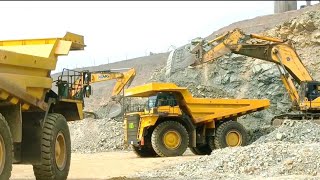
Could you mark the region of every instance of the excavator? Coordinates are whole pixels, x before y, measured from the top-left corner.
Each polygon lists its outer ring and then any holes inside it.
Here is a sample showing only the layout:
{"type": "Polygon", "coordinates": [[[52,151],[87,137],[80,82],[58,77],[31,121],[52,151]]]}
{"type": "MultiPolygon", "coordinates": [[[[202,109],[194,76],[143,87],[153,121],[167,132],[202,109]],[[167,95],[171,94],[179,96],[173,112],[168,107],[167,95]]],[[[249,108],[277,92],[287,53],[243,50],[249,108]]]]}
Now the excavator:
{"type": "MultiPolygon", "coordinates": [[[[116,83],[113,89],[111,99],[117,103],[120,103],[121,99],[121,93],[125,86],[129,87],[135,76],[136,72],[134,68],[123,68],[121,69],[116,69],[100,71],[92,71],[86,70],[82,71],[78,71],[67,69],[63,69],[62,74],[58,78],[56,82],[59,90],[58,95],[67,99],[82,100],[84,105],[84,100],[83,102],[84,97],[88,98],[91,96],[92,92],[91,84],[94,83],[112,80],[116,79],[116,83]],[[128,70],[124,72],[118,72],[124,70],[128,70]]],[[[93,117],[94,119],[99,118],[96,113],[87,111],[83,111],[84,113],[84,117],[93,117]]],[[[121,107],[122,106],[116,106],[121,107]]]]}
{"type": "Polygon", "coordinates": [[[289,95],[292,102],[291,112],[275,116],[271,121],[273,126],[278,126],[282,124],[285,119],[304,120],[313,120],[317,123],[320,123],[320,82],[314,80],[299,57],[293,46],[291,41],[254,34],[245,34],[241,29],[237,28],[223,34],[210,41],[199,38],[194,39],[188,49],[190,53],[195,55],[196,59],[190,66],[192,67],[209,62],[211,62],[224,55],[229,53],[233,53],[255,58],[273,63],[275,63],[280,73],[280,77],[289,95]]]}

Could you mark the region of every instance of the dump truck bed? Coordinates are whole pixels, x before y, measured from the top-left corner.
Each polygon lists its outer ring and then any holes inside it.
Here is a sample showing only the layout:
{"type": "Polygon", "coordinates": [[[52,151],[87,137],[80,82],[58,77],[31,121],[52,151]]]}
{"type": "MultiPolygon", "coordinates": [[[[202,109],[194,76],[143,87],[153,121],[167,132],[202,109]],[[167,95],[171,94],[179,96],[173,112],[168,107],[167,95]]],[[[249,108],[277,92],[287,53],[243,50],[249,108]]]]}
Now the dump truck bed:
{"type": "Polygon", "coordinates": [[[59,55],[68,55],[70,50],[83,50],[85,46],[83,36],[78,35],[71,33],[66,33],[65,37],[59,38],[31,39],[17,40],[12,40],[0,41],[0,97],[1,103],[5,103],[16,104],[21,103],[22,110],[27,110],[31,107],[46,110],[47,105],[44,101],[46,93],[50,90],[53,82],[50,76],[51,70],[56,69],[57,59],[59,55]]]}
{"type": "Polygon", "coordinates": [[[150,83],[143,85],[130,88],[125,90],[125,97],[149,97],[156,94],[160,92],[171,92],[175,94],[177,98],[180,108],[191,117],[193,118],[195,123],[202,123],[229,118],[233,118],[241,116],[250,113],[266,109],[270,106],[270,101],[266,99],[224,99],[202,98],[194,98],[190,92],[184,87],[179,87],[175,84],[171,83],[150,83]]]}

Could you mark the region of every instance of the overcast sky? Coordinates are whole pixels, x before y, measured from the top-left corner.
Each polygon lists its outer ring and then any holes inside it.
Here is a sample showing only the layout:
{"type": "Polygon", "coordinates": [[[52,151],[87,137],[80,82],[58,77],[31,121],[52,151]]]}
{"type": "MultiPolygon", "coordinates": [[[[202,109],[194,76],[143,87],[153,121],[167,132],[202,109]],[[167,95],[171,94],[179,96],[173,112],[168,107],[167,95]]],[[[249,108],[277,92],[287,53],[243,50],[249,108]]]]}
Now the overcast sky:
{"type": "MultiPolygon", "coordinates": [[[[146,55],[150,52],[156,53],[165,52],[172,46],[178,47],[187,43],[192,39],[196,37],[206,37],[216,30],[237,21],[273,13],[273,1],[224,1],[184,2],[160,1],[150,2],[145,1],[139,2],[127,2],[121,1],[89,2],[62,2],[64,1],[54,2],[50,1],[46,2],[19,2],[15,1],[11,2],[6,2],[0,1],[0,8],[1,24],[0,35],[0,39],[40,38],[47,37],[61,37],[68,31],[79,34],[84,35],[86,47],[85,51],[70,53],[68,57],[64,57],[60,58],[55,72],[61,71],[63,67],[71,68],[82,67],[104,64],[121,60],[129,59],[146,55]]],[[[299,1],[298,7],[306,2],[304,1],[299,1]]]]}

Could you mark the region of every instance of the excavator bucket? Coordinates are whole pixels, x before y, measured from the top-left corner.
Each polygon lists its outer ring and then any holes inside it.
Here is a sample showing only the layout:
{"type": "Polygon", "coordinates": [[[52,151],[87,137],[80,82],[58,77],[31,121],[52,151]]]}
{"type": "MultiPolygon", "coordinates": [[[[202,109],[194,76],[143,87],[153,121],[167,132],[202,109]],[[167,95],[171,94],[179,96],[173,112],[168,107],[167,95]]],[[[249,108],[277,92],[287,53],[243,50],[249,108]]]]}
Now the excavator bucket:
{"type": "Polygon", "coordinates": [[[116,102],[110,102],[109,107],[109,112],[108,114],[109,118],[115,118],[121,116],[123,113],[123,109],[121,104],[116,102]]]}
{"type": "Polygon", "coordinates": [[[188,48],[184,46],[176,49],[172,51],[171,52],[168,57],[166,67],[166,71],[165,73],[166,77],[170,77],[170,75],[177,71],[182,70],[195,63],[196,58],[185,48],[188,48]]]}
{"type": "Polygon", "coordinates": [[[85,112],[86,119],[87,118],[95,118],[93,119],[102,118],[115,118],[120,116],[123,115],[123,109],[121,103],[121,102],[123,98],[121,93],[124,88],[130,86],[136,74],[136,72],[134,68],[122,68],[120,69],[112,69],[104,71],[89,72],[90,75],[91,73],[91,83],[104,81],[116,79],[117,80],[115,85],[114,86],[112,94],[111,99],[108,103],[100,108],[98,113],[92,112],[85,112]],[[117,71],[128,70],[125,72],[119,72],[117,71]]]}
{"type": "Polygon", "coordinates": [[[113,119],[119,117],[122,115],[123,115],[123,110],[122,105],[118,102],[113,101],[109,101],[108,103],[100,107],[97,111],[98,112],[85,112],[85,118],[102,119],[100,118],[113,119]]]}

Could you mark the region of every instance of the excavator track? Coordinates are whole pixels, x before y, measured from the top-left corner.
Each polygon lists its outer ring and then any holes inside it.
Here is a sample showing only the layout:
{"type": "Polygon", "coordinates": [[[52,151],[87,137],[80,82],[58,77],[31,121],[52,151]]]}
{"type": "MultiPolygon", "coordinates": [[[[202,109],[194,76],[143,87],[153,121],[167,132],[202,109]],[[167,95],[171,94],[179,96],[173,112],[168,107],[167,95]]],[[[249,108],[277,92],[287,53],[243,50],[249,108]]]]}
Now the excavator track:
{"type": "Polygon", "coordinates": [[[309,120],[320,125],[320,113],[285,113],[287,114],[283,114],[273,117],[273,119],[271,121],[271,125],[277,127],[281,126],[285,120],[309,120]]]}

